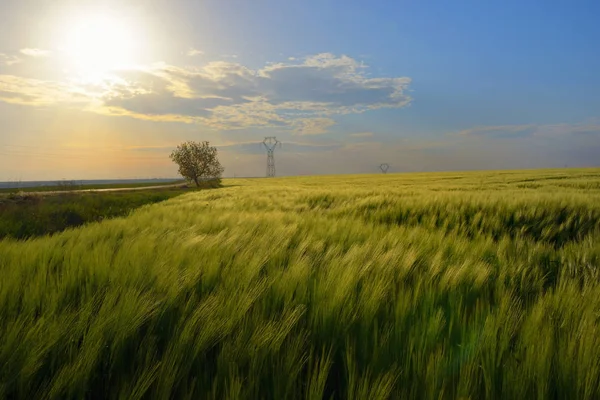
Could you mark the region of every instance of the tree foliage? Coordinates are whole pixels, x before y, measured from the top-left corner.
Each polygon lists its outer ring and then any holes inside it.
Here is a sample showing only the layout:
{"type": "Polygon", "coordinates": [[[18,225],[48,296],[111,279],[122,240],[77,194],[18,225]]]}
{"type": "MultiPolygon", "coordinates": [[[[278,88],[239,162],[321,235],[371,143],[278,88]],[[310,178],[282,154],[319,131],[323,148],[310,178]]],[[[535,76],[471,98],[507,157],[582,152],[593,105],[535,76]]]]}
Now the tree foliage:
{"type": "Polygon", "coordinates": [[[220,183],[222,174],[224,170],[218,159],[218,152],[215,146],[210,146],[209,141],[199,142],[188,141],[181,144],[174,150],[170,156],[171,160],[177,164],[179,168],[179,174],[190,181],[194,182],[199,187],[202,182],[220,183]]]}

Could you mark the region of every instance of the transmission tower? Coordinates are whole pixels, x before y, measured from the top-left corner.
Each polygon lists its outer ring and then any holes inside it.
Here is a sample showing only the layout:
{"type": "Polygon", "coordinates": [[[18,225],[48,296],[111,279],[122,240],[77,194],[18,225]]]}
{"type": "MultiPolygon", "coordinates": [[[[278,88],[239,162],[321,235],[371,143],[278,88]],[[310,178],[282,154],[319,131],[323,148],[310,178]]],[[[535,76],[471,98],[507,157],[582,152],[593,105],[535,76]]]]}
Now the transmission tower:
{"type": "Polygon", "coordinates": [[[276,137],[265,137],[263,144],[267,151],[268,156],[267,159],[267,177],[275,177],[276,173],[274,155],[275,148],[278,146],[281,148],[281,142],[276,139],[276,137]]]}
{"type": "Polygon", "coordinates": [[[383,173],[386,174],[388,172],[389,168],[389,164],[385,163],[381,164],[379,168],[380,168],[383,173]]]}

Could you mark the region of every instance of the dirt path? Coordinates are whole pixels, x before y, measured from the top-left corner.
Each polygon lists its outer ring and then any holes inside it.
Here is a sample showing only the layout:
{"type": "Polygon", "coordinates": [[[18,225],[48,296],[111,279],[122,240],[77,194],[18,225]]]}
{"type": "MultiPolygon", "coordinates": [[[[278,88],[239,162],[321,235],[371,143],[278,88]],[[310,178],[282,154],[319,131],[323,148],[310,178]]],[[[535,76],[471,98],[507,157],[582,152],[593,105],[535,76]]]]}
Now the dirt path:
{"type": "MultiPolygon", "coordinates": [[[[33,192],[34,191],[23,192],[27,195],[48,195],[71,194],[83,193],[100,192],[112,192],[135,191],[150,190],[163,189],[183,187],[187,187],[187,183],[180,183],[171,185],[147,186],[141,187],[119,188],[93,189],[70,190],[56,191],[41,191],[33,192]]],[[[9,193],[0,193],[0,196],[5,195],[9,195],[9,193]]]]}

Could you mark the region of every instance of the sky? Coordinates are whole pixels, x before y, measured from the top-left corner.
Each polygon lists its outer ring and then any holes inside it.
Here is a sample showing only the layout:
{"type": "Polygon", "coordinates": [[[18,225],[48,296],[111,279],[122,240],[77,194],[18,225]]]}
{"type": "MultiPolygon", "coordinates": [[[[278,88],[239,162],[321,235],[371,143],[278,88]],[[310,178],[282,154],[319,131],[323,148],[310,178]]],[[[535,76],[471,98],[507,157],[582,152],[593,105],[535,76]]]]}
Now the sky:
{"type": "Polygon", "coordinates": [[[390,165],[389,172],[581,167],[600,166],[600,3],[596,1],[529,0],[493,2],[467,1],[248,0],[0,0],[0,181],[143,178],[175,177],[177,169],[167,156],[183,140],[208,141],[218,148],[225,177],[266,175],[266,150],[260,145],[266,136],[276,136],[283,144],[274,151],[278,175],[301,175],[377,173],[382,162],[390,165]]]}

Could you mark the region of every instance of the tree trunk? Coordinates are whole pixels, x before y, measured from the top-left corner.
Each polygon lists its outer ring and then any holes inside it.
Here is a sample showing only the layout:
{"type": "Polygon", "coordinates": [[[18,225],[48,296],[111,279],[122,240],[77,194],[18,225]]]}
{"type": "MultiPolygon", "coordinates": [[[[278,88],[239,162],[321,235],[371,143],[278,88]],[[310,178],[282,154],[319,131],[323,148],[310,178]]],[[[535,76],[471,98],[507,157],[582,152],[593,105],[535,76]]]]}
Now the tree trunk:
{"type": "Polygon", "coordinates": [[[194,181],[197,187],[201,186],[200,185],[199,182],[198,177],[194,177],[194,181]]]}

